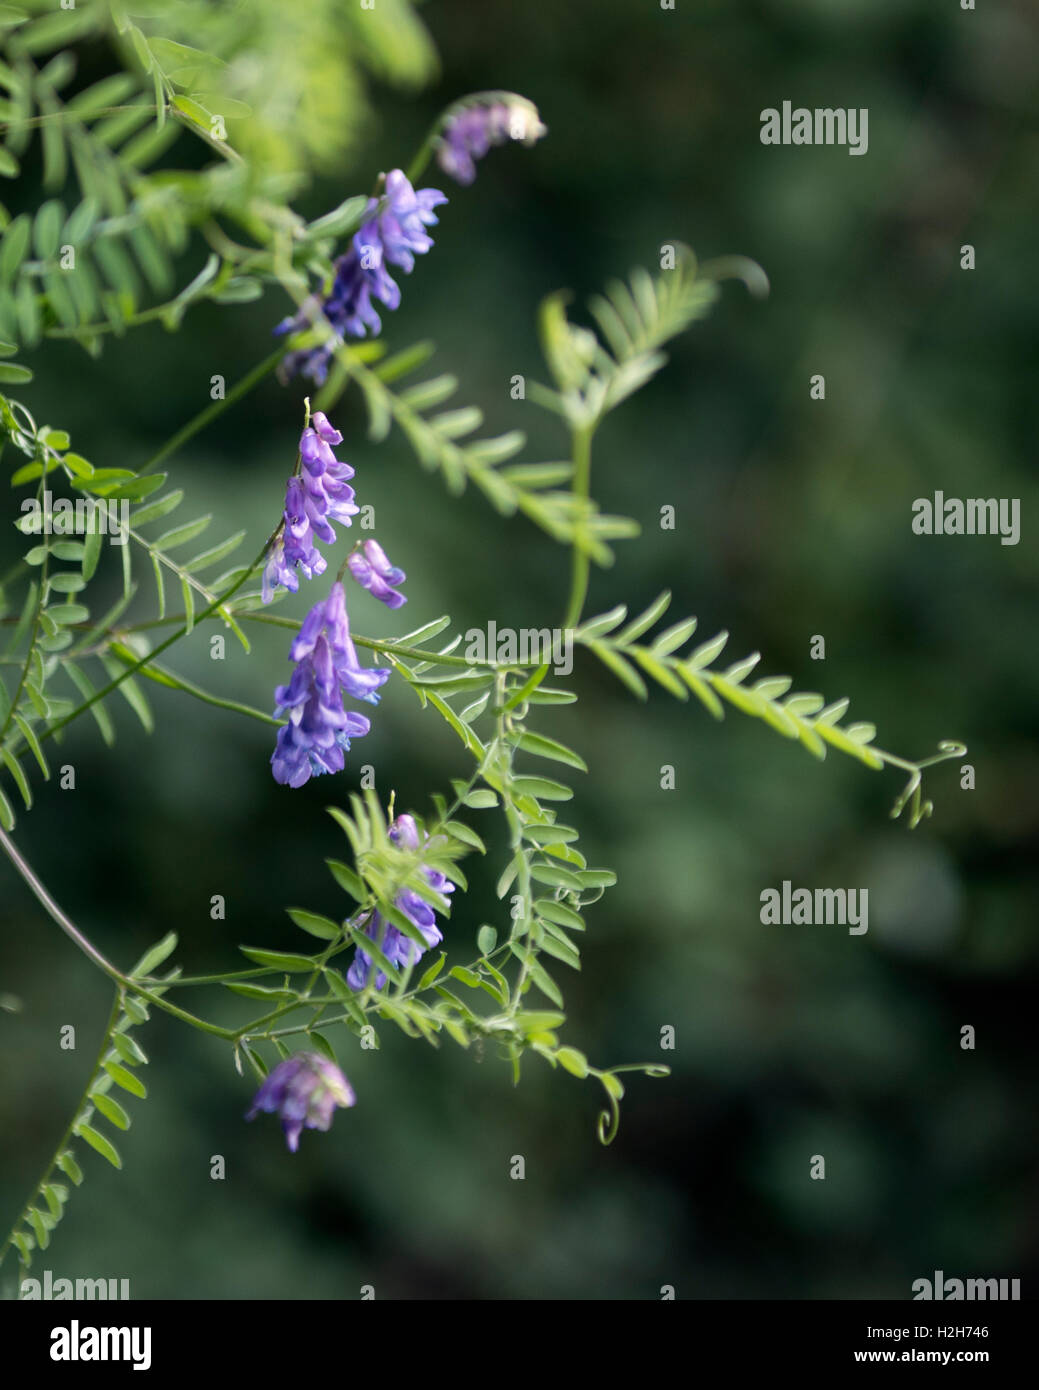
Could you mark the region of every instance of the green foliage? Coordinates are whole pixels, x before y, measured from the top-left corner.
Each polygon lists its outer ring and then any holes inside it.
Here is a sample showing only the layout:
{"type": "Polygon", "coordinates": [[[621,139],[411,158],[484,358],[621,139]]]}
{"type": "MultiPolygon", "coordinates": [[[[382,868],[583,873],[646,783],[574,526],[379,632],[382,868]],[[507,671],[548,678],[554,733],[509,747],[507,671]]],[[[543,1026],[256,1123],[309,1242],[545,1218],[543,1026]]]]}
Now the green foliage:
{"type": "Polygon", "coordinates": [[[655,625],[670,604],[670,593],[664,592],[641,614],[618,631],[628,612],[623,605],[580,625],[574,638],[597,656],[640,700],[648,699],[647,683],[638,669],[666,691],[684,702],[691,691],[717,720],[724,716],[723,700],[755,718],[760,718],[784,737],[799,741],[816,759],[825,760],[827,744],[878,771],[888,764],[911,769],[910,783],[896,801],[891,814],[896,819],[910,803],[910,829],[933,812],[933,803],[920,801],[921,767],[965,755],[965,745],[949,741],[939,745],[939,755],[915,766],[871,746],[876,736],[876,725],[867,721],[841,725],[851,702],[847,697],[827,704],[826,697],[814,692],[791,693],[792,677],[768,676],[747,687],[744,683],[760,661],[760,653],[752,653],[719,672],[710,669],[729,640],[725,631],[681,656],[674,654],[691,639],[698,621],[690,617],[662,631],[648,647],[636,640],[655,625]]]}
{"type": "MultiPolygon", "coordinates": [[[[22,761],[30,754],[45,779],[51,775],[42,745],[67,720],[89,708],[106,743],[114,742],[114,724],[102,700],[116,690],[148,731],[154,726],[151,709],[134,673],[215,704],[273,722],[267,714],[210,695],[152,660],[152,647],[144,634],[122,627],[140,584],[134,577],[134,554],[147,563],[160,624],[167,618],[167,581],[176,584],[182,606],[180,636],[191,632],[197,613],[217,614],[248,652],[249,640],[222,596],[240,587],[249,569],[218,570],[245,537],[242,531],[183,560],[170,553],[198,539],[210,524],[209,516],[163,529],[154,538],[146,532],[170,516],[184,498],[180,489],[155,495],[165,484],[165,474],[146,475],[127,468],[97,468],[70,448],[67,433],[37,426],[25,405],[0,397],[0,422],[14,447],[32,461],[14,470],[12,485],[36,483],[35,496],[25,501],[18,527],[34,541],[22,562],[30,575],[18,619],[3,655],[16,666],[12,690],[0,668],[0,757],[28,810],[33,799],[22,761]],[[118,553],[122,593],[94,622],[84,592],[96,576],[105,553],[118,553]],[[57,676],[64,675],[81,702],[55,690],[57,676]],[[85,539],[65,538],[76,524],[85,539]],[[217,571],[213,579],[199,577],[207,571],[217,571]],[[72,497],[58,493],[64,483],[72,497]]],[[[10,799],[0,788],[0,824],[11,830],[15,819],[10,799]]],[[[0,586],[0,618],[5,608],[5,589],[0,586]]],[[[239,601],[247,607],[253,598],[244,594],[239,601]]]]}
{"type": "MultiPolygon", "coordinates": [[[[560,822],[557,806],[574,798],[564,776],[588,770],[582,753],[536,727],[542,706],[574,703],[574,691],[546,686],[547,659],[469,659],[443,616],[399,638],[354,637],[409,685],[422,713],[433,710],[461,741],[466,767],[418,822],[421,848],[409,850],[390,837],[394,811],[368,790],[331,812],[347,843],[327,867],[347,900],[340,919],[293,906],[294,950],[241,946],[247,967],[207,977],[155,976],[177,943],[166,936],[125,976],[101,958],[35,882],[4,836],[3,845],[52,917],[118,985],[118,999],[82,1101],[52,1163],[9,1239],[25,1262],[47,1243],[71,1190],[54,1173],[79,1183],[85,1147],[122,1166],[111,1132],[129,1127],[145,1055],[130,1034],[154,1005],[230,1044],[240,1073],[246,1061],[259,1078],[294,1040],[336,1058],[335,1028],[377,1047],[377,1021],[437,1047],[444,1035],[463,1048],[493,1047],[517,1080],[527,1054],[605,1089],[598,1136],[607,1143],[617,1134],[623,1070],[667,1075],[659,1065],[599,1068],[564,1037],[566,970],[578,971],[590,910],[617,878],[611,869],[589,866],[580,846],[580,825],[560,822]],[[402,905],[402,894],[417,894],[448,926],[445,950],[402,969],[379,949],[377,918],[427,947],[402,905]],[[486,854],[484,826],[495,822],[508,847],[495,884],[499,907],[461,924],[465,856],[486,854]],[[169,990],[213,983],[262,1010],[235,1029],[207,1022],[171,1004],[169,990]],[[375,966],[364,990],[352,990],[342,960],[359,948],[375,966]],[[429,884],[431,868],[459,890],[451,896],[429,884]]],[[[73,12],[46,12],[34,1],[6,33],[1,173],[14,174],[35,130],[40,130],[46,198],[37,210],[5,221],[0,260],[0,358],[50,337],[72,338],[96,353],[104,337],[158,318],[172,332],[201,298],[232,307],[276,284],[298,304],[329,278],[337,244],[357,227],[368,201],[357,193],[308,225],[286,203],[299,180],[285,175],[341,154],[326,127],[355,106],[360,69],[417,82],[431,70],[429,45],[406,0],[385,0],[371,13],[335,0],[294,8],[256,0],[244,26],[237,12],[191,0],[171,12],[86,0],[73,12]],[[65,97],[76,67],[65,44],[86,37],[108,44],[123,70],[65,97]],[[203,167],[172,168],[174,143],[184,134],[204,143],[203,167]],[[179,264],[199,232],[212,250],[187,282],[179,264]],[[61,201],[71,171],[78,199],[61,201]]],[[[566,461],[514,462],[526,444],[520,431],[480,439],[481,411],[453,403],[458,381],[445,372],[407,383],[434,351],[427,342],[387,357],[381,342],[335,346],[335,369],[316,404],[326,410],[351,383],[363,396],[373,442],[398,427],[422,465],[457,495],[471,482],[502,515],[521,514],[570,551],[571,582],[564,627],[642,701],[653,683],[681,701],[693,693],[716,718],[729,703],[823,758],[829,745],[876,770],[890,763],[910,773],[894,814],[909,805],[911,826],[931,811],[921,794],[922,768],[965,750],[952,743],[918,764],[875,749],[872,723],[842,724],[850,702],[792,690],[789,676],[748,682],[759,654],[715,670],[727,633],[690,648],[697,622],[690,617],[648,637],[668,608],[667,593],[630,621],[625,605],[583,621],[590,563],[610,565],[615,542],[638,534],[634,520],[602,514],[591,493],[591,441],[602,420],[663,368],[665,345],[710,310],[721,278],[737,274],[755,291],[766,287],[759,268],[737,259],[700,267],[687,247],[664,245],[658,275],[638,269],[589,306],[598,331],[571,323],[559,294],[541,306],[540,337],[553,386],[532,383],[528,397],[562,421],[569,437],[566,461]]],[[[214,706],[277,725],[272,715],[201,689],[158,659],[202,622],[218,619],[249,652],[248,624],[296,627],[260,608],[253,580],[277,531],[250,562],[221,572],[245,532],[212,542],[209,516],[179,518],[184,493],[153,467],[275,366],[271,358],[140,469],[94,464],[72,449],[67,432],[38,424],[23,403],[0,395],[0,430],[16,457],[10,484],[33,490],[18,526],[30,542],[20,562],[0,583],[0,621],[10,632],[0,667],[0,826],[12,829],[15,799],[31,808],[34,771],[50,776],[45,744],[89,710],[106,744],[116,737],[109,700],[118,693],[149,733],[155,723],[142,683],[153,682],[214,706]],[[114,581],[115,601],[100,606],[93,596],[114,581]],[[82,515],[75,537],[59,518],[82,515]]],[[[27,383],[30,369],[0,360],[0,384],[27,383]]],[[[289,346],[318,341],[332,329],[320,321],[289,346]]],[[[429,158],[439,123],[416,160],[429,158]]]]}
{"type": "MultiPolygon", "coordinates": [[[[137,1099],[145,1099],[148,1091],[136,1072],[149,1061],[130,1031],[148,1019],[149,1009],[143,1000],[120,993],[115,1001],[96,1060],[75,1113],[51,1163],[0,1251],[0,1259],[13,1246],[25,1271],[31,1267],[33,1250],[47,1250],[53,1230],[61,1220],[72,1189],[58,1178],[59,1173],[77,1187],[84,1181],[83,1155],[87,1147],[120,1170],[123,1161],[111,1134],[101,1127],[102,1120],[119,1132],[128,1130],[132,1122],[131,1113],[111,1093],[113,1085],[137,1099]]],[[[130,975],[147,973],[163,962],[176,944],[169,937],[145,954],[130,975]]],[[[173,971],[149,992],[160,999],[179,972],[173,971]]]]}
{"type": "MultiPolygon", "coordinates": [[[[308,227],[285,203],[315,172],[337,167],[358,134],[365,107],[364,73],[405,86],[419,85],[435,72],[435,54],[409,0],[384,0],[371,12],[345,0],[318,0],[288,9],[274,0],[253,0],[246,10],[187,0],[168,7],[83,0],[72,10],[56,10],[49,0],[27,0],[4,26],[0,55],[0,176],[15,177],[34,137],[42,144],[44,188],[52,194],[33,215],[0,213],[0,336],[33,348],[45,337],[71,337],[96,354],[105,336],[157,318],[174,330],[189,305],[205,297],[230,305],[257,297],[289,254],[281,275],[294,278],[293,260],[307,263],[350,223],[332,216],[308,227]],[[102,44],[118,68],[87,87],[76,88],[77,42],[102,44]],[[196,231],[214,248],[205,265],[174,295],[179,263],[191,252],[196,231]],[[215,158],[199,169],[191,141],[201,141],[215,158]],[[246,247],[226,234],[224,223],[236,224],[254,243],[246,247]],[[186,165],[170,165],[183,152],[186,165]]],[[[354,199],[351,215],[358,215],[364,200],[354,199]]]]}

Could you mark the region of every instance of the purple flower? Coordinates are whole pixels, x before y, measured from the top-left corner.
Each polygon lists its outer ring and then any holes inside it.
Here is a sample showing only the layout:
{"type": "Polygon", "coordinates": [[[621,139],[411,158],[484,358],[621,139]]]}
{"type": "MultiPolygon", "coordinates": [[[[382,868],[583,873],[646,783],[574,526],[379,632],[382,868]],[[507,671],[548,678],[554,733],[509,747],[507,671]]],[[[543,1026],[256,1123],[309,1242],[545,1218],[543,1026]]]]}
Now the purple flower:
{"type": "Polygon", "coordinates": [[[350,632],[343,585],[338,582],[333,585],[326,603],[316,605],[307,616],[290,649],[290,658],[295,661],[302,661],[318,651],[326,639],[337,681],[351,697],[378,704],[378,691],[391,674],[388,668],[365,668],[360,665],[350,632]]]}
{"type": "MultiPolygon", "coordinates": [[[[398,169],[390,172],[386,179],[386,208],[376,221],[368,224],[367,230],[375,229],[372,240],[381,240],[387,262],[409,273],[413,270],[415,254],[425,254],[433,245],[433,240],[425,230],[426,226],[437,224],[438,220],[432,209],[447,201],[446,195],[435,189],[414,190],[403,172],[398,169]]],[[[377,202],[373,199],[369,202],[368,216],[374,211],[377,202]]]]}
{"type": "Polygon", "coordinates": [[[289,721],[280,728],[271,762],[274,779],[281,784],[299,788],[312,776],[341,771],[345,765],[344,750],[349,750],[351,738],[368,734],[371,722],[362,715],[343,709],[341,695],[328,659],[327,642],[322,644],[314,659],[299,664],[288,686],[279,687],[275,697],[279,700],[278,713],[289,713],[289,721]]]}
{"type": "Polygon", "coordinates": [[[293,592],[298,590],[298,569],[309,579],[323,573],[328,565],[314,543],[318,538],[331,545],[337,539],[331,520],[350,527],[352,518],[359,510],[354,501],[354,491],[346,481],[354,476],[353,467],[335,457],[331,447],[342,442],[342,434],[333,428],[322,412],[315,412],[312,425],[304,429],[300,440],[301,472],[287,481],[283,517],[283,533],[271,550],[263,576],[262,597],[264,603],[270,603],[276,586],[281,585],[293,592]]]}
{"type": "Polygon", "coordinates": [[[464,107],[448,120],[442,131],[437,148],[437,160],[444,172],[463,185],[471,184],[476,176],[475,161],[482,158],[490,148],[514,139],[530,145],[547,133],[547,129],[541,122],[535,107],[521,98],[511,100],[464,107]]]}
{"type": "MultiPolygon", "coordinates": [[[[420,932],[425,942],[425,947],[386,920],[378,911],[364,929],[367,936],[374,941],[391,964],[404,968],[415,963],[429,949],[443,940],[432,906],[420,895],[411,889],[404,889],[395,898],[394,905],[420,932]]],[[[417,850],[421,847],[416,823],[411,815],[399,815],[389,830],[390,839],[404,849],[417,850]]],[[[356,991],[363,989],[369,980],[372,967],[372,956],[358,947],[347,977],[348,984],[356,991]]],[[[454,884],[443,874],[427,866],[421,866],[421,873],[431,888],[444,895],[454,892],[454,884]]],[[[375,988],[382,989],[386,982],[385,973],[381,970],[376,973],[375,988]]]]}
{"type": "Polygon", "coordinates": [[[245,1119],[251,1120],[260,1112],[279,1114],[289,1150],[297,1152],[301,1132],[304,1127],[328,1132],[336,1107],[353,1107],[356,1098],[350,1083],[335,1063],[317,1053],[301,1052],[283,1060],[271,1071],[258,1090],[245,1119]]]}
{"type": "MultiPolygon", "coordinates": [[[[328,297],[311,296],[296,314],[285,319],[274,330],[276,334],[296,333],[324,318],[334,331],[337,340],[381,332],[381,321],[372,297],[393,311],[400,305],[400,288],[387,271],[387,264],[412,272],[415,254],[424,254],[434,245],[425,228],[439,221],[432,209],[448,200],[438,189],[415,190],[399,168],[386,175],[384,199],[370,198],[363,224],[352,240],[350,249],[334,262],[335,275],[328,297]]],[[[284,381],[298,372],[321,385],[325,380],[336,342],[327,342],[289,353],[281,363],[280,376],[284,381]]]]}
{"type": "Polygon", "coordinates": [[[330,544],[335,543],[336,535],[330,524],[331,519],[347,526],[351,526],[351,517],[360,511],[354,502],[354,489],[345,481],[354,476],[353,467],[336,459],[328,441],[313,426],[305,429],[299,443],[302,466],[300,477],[303,485],[305,510],[307,518],[319,538],[330,544]]]}
{"type": "Polygon", "coordinates": [[[392,587],[405,581],[406,575],[401,569],[392,566],[381,546],[373,539],[368,539],[347,558],[347,565],[351,574],[359,584],[392,609],[400,608],[407,601],[405,596],[392,587]]]}
{"type": "Polygon", "coordinates": [[[280,728],[271,762],[275,781],[295,788],[303,785],[313,775],[339,771],[344,767],[344,750],[350,749],[350,738],[368,734],[371,724],[365,716],[343,709],[343,693],[376,704],[379,689],[389,677],[389,668],[361,668],[350,634],[342,584],[335,583],[327,599],[313,606],[290,647],[290,658],[297,664],[288,684],[275,688],[276,714],[288,713],[288,722],[280,728]]]}
{"type": "Polygon", "coordinates": [[[308,579],[323,573],[327,566],[323,556],[315,549],[309,550],[285,530],[271,548],[262,578],[262,602],[267,604],[272,601],[276,587],[281,586],[293,592],[297,592],[299,583],[297,570],[302,568],[308,579]]]}

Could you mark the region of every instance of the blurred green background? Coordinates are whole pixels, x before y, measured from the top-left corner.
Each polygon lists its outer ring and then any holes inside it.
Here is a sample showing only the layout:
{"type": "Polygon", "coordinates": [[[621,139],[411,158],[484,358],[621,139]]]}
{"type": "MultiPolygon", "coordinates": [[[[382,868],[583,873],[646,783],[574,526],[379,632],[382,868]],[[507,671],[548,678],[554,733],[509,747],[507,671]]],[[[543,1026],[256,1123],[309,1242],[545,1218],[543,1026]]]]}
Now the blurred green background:
{"type": "MultiPolygon", "coordinates": [[[[734,658],[760,648],[763,674],[786,672],[878,724],[881,747],[922,758],[944,737],[967,741],[977,789],[962,791],[956,763],[930,774],[935,817],[913,833],[886,815],[901,782],[833,754],[824,764],[734,711],[722,726],[657,692],[643,709],[591,659],[578,658],[579,704],[543,721],[591,764],[565,819],[579,826],[590,864],[616,867],[620,882],[590,914],[581,975],[563,971],[571,1041],[598,1063],[667,1061],[672,1079],[631,1078],[615,1145],[595,1140],[599,1090],[531,1059],[516,1091],[502,1062],[409,1041],[387,1024],[377,1054],[344,1037],[340,1053],[360,1102],[290,1157],[273,1120],[242,1123],[251,1093],[223,1045],[158,1016],[143,1034],[151,1096],[123,1141],[121,1175],[96,1158],[40,1268],[70,1277],[128,1276],[134,1297],[355,1298],[366,1284],[381,1298],[656,1298],[667,1284],[682,1298],[910,1298],[912,1281],[933,1274],[1019,1277],[1034,1294],[1039,1224],[1035,1090],[1037,686],[1034,431],[1038,173],[1036,13],[1024,0],[967,12],[918,0],[761,0],[754,4],[579,0],[563,5],[438,0],[423,8],[443,70],[418,96],[377,87],[349,163],[314,184],[298,207],[315,216],[409,157],[439,109],[468,90],[510,87],[536,101],[551,133],[538,148],[492,152],[469,190],[427,175],[451,200],[385,331],[392,348],[429,336],[493,430],[528,429],[530,459],[556,458],[563,443],[552,420],[508,395],[513,373],[541,377],[533,315],[542,296],[566,285],[582,300],[634,264],[656,265],[662,241],[687,239],[702,257],[741,252],[760,261],[773,285],[765,303],[730,284],[712,315],[675,345],[667,371],[609,419],[597,442],[593,490],[605,509],[638,517],[645,529],[593,583],[589,612],[674,590],[673,617],[697,613],[705,637],[729,627],[734,658]],[[758,113],[787,99],[804,106],[869,107],[870,152],[761,146],[758,113]],[[870,931],[760,925],[759,893],[782,883],[869,888],[870,931]],[[912,535],[913,499],[946,495],[1021,498],[1021,543],[912,535]],[[811,1155],[827,1157],[826,1182],[808,1180],[811,1155]],[[826,402],[809,400],[811,374],[826,375],[826,402]],[[977,270],[959,269],[961,244],[976,246],[977,270]],[[658,529],[662,505],[677,508],[677,530],[658,529]],[[213,1154],[226,1157],[227,1180],[210,1181],[213,1154]],[[812,635],[826,637],[826,661],[809,659],[812,635]],[[977,1029],[976,1051],[959,1049],[962,1025],[977,1029]],[[676,790],[660,790],[661,766],[675,766],[676,790]]],[[[345,802],[361,762],[374,764],[379,790],[420,811],[467,763],[443,724],[392,683],[349,772],[291,792],[272,783],[267,730],[149,685],[159,729],[149,738],[123,706],[114,753],[80,720],[61,745],[78,787],[41,786],[16,840],[68,913],[122,965],[171,928],[188,970],[234,969],[235,944],[303,946],[283,907],[343,911],[322,860],[345,847],[324,806],[345,802]],[[227,897],[227,921],[209,919],[215,893],[227,897]]],[[[373,449],[359,399],[348,394],[333,414],[387,550],[408,572],[409,606],[395,617],[362,594],[352,607],[359,632],[401,632],[446,611],[457,625],[541,625],[563,610],[568,557],[522,520],[503,521],[476,495],[453,504],[397,437],[373,449]]],[[[12,871],[0,867],[1,988],[22,998],[20,1013],[0,1013],[0,1212],[5,1230],[47,1160],[79,1094],[107,1011],[109,988],[42,915],[12,871]],[[76,1025],[78,1050],[59,1051],[58,1027],[76,1025]]],[[[234,382],[270,351],[270,326],[286,309],[271,296],[253,305],[193,309],[179,335],[141,327],[95,360],[49,344],[25,400],[98,465],[138,464],[207,402],[212,373],[234,382]]],[[[302,388],[268,382],[176,457],[172,478],[225,534],[243,524],[254,547],[273,525],[300,424],[302,388]]],[[[288,669],[285,634],[256,628],[250,657],[231,640],[220,688],[263,708],[288,669]]],[[[467,861],[474,893],[457,904],[447,938],[469,960],[478,925],[495,918],[494,867],[467,861]]],[[[213,686],[206,629],[178,648],[173,667],[213,686]]],[[[187,1006],[237,1019],[237,1005],[199,995],[187,1006]]]]}

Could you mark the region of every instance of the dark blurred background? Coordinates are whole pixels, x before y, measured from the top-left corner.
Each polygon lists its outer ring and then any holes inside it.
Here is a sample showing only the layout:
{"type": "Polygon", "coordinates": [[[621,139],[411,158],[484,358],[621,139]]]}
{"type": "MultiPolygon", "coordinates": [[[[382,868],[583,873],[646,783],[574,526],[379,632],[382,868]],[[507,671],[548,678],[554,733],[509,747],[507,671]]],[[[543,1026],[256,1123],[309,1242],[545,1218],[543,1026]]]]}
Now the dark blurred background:
{"type": "MultiPolygon", "coordinates": [[[[637,263],[655,267],[662,241],[686,239],[702,258],[740,252],[762,263],[773,289],[762,303],[732,283],[711,316],[674,345],[666,372],[610,418],[597,440],[594,495],[645,528],[593,582],[589,612],[674,590],[673,618],[696,612],[704,637],[729,627],[733,658],[760,648],[763,673],[786,673],[878,724],[881,747],[922,758],[944,737],[966,741],[977,788],[962,791],[956,762],[929,774],[935,817],[912,833],[886,816],[901,782],[832,753],[825,764],[735,711],[722,724],[657,692],[643,709],[601,667],[579,657],[580,702],[541,725],[577,746],[592,767],[567,811],[592,864],[615,866],[620,881],[590,913],[580,976],[562,969],[571,1041],[598,1063],[667,1061],[670,1080],[631,1077],[614,1146],[595,1140],[599,1090],[531,1059],[518,1090],[500,1061],[409,1041],[387,1024],[377,1054],[344,1037],[339,1051],[360,1103],[288,1156],[274,1120],[242,1123],[251,1092],[222,1045],[160,1016],[139,1036],[152,1060],[119,1175],[88,1152],[88,1179],[39,1265],[61,1275],[130,1277],[133,1297],[353,1298],[369,1283],[380,1298],[656,1298],[670,1284],[681,1298],[906,1298],[922,1276],[1017,1277],[1034,1294],[1039,1226],[1035,1095],[1036,583],[1034,444],[1037,173],[1035,10],[1023,0],[968,12],[915,0],[702,2],[663,12],[654,0],[575,0],[565,5],[437,0],[424,8],[443,72],[416,97],[377,88],[351,164],[312,186],[298,207],[315,216],[409,157],[439,109],[468,90],[509,87],[536,101],[551,133],[538,148],[492,152],[469,190],[428,174],[451,198],[385,332],[392,348],[429,335],[493,430],[527,428],[530,459],[554,459],[565,445],[551,418],[508,396],[513,373],[543,378],[533,323],[539,299],[565,285],[582,301],[637,263]],[[869,108],[869,152],[761,146],[758,113],[782,104],[869,108]],[[758,895],[782,883],[869,888],[870,930],[761,926],[758,895]],[[911,506],[934,494],[1021,498],[1021,542],[912,535],[911,506]],[[826,401],[809,400],[811,374],[826,375],[826,401]],[[211,1155],[226,1156],[227,1181],[210,1181],[211,1155]],[[808,1180],[813,1154],[826,1156],[826,1182],[808,1180]],[[657,526],[663,504],[678,509],[673,533],[657,526]],[[962,244],[975,245],[977,269],[960,270],[962,244]],[[809,659],[814,634],[826,637],[826,661],[809,659]],[[959,1048],[963,1025],[976,1028],[976,1051],[959,1048]],[[662,765],[675,766],[676,789],[660,790],[662,765]]],[[[321,861],[346,849],[324,806],[347,801],[357,770],[290,792],[271,781],[269,731],[149,685],[159,730],[149,738],[120,701],[117,748],[109,754],[86,719],[70,728],[60,755],[78,769],[74,793],[46,783],[16,832],[22,850],[71,915],[122,965],[171,928],[187,970],[234,969],[236,943],[305,946],[283,907],[341,913],[343,900],[321,861]],[[227,897],[227,921],[209,919],[214,893],[227,897]]],[[[503,521],[475,494],[453,503],[397,436],[373,449],[359,399],[348,393],[333,413],[388,551],[408,572],[409,606],[397,617],[360,595],[352,613],[359,632],[403,631],[447,611],[457,624],[541,625],[562,612],[568,557],[523,520],[503,521]]],[[[5,1230],[47,1160],[80,1092],[107,1009],[108,987],[51,925],[10,870],[0,869],[4,989],[22,999],[20,1013],[0,1013],[0,1210],[5,1230]],[[58,1050],[58,1028],[76,1025],[78,1050],[58,1050]]],[[[207,402],[212,373],[234,383],[270,350],[270,326],[286,309],[271,296],[254,305],[196,308],[175,337],[152,325],[108,345],[99,361],[54,345],[25,400],[98,465],[138,464],[207,402]]],[[[214,540],[243,524],[251,551],[272,526],[299,432],[302,388],[268,382],[183,451],[171,465],[195,512],[215,511],[214,540]]],[[[402,806],[429,811],[428,794],[469,771],[458,742],[406,689],[390,687],[359,755],[402,806]]],[[[264,708],[288,669],[285,633],[254,627],[251,657],[233,643],[216,678],[203,629],[170,655],[175,669],[264,708]]],[[[447,938],[468,960],[479,924],[496,920],[495,868],[468,861],[474,893],[458,902],[447,938]]],[[[180,1002],[236,1020],[239,1004],[200,994],[180,1002]]]]}

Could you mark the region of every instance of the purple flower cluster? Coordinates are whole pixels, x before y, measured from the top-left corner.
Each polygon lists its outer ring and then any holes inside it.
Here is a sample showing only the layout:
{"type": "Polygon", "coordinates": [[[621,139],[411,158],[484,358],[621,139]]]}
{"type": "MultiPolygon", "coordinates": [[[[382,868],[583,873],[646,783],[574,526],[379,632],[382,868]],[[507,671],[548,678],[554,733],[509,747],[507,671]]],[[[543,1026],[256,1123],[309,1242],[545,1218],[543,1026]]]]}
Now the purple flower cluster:
{"type": "Polygon", "coordinates": [[[333,427],[322,412],[315,412],[310,426],[304,429],[299,446],[301,470],[287,482],[282,533],[272,548],[263,574],[262,597],[265,604],[272,600],[275,586],[280,585],[294,592],[298,589],[298,569],[309,579],[324,573],[327,562],[315,546],[316,538],[332,545],[337,538],[331,522],[336,521],[348,527],[359,510],[354,501],[354,491],[347,481],[354,476],[353,467],[335,457],[331,447],[342,443],[342,434],[333,427]]]}
{"type": "Polygon", "coordinates": [[[472,184],[476,176],[475,161],[482,158],[490,148],[514,139],[530,145],[547,133],[547,129],[541,122],[536,109],[529,103],[516,98],[509,100],[500,100],[488,105],[472,105],[463,108],[446,122],[437,147],[437,160],[443,171],[462,185],[472,184]]]}
{"type": "MultiPolygon", "coordinates": [[[[416,891],[405,889],[395,898],[395,907],[421,932],[426,944],[424,948],[376,912],[365,929],[366,935],[373,940],[391,964],[404,968],[416,962],[425,952],[443,939],[432,908],[416,891]]],[[[420,848],[419,831],[412,816],[401,814],[392,824],[389,834],[392,841],[404,849],[416,850],[420,848]]],[[[346,978],[354,990],[362,990],[369,981],[373,963],[371,956],[359,947],[346,978]]],[[[454,892],[454,886],[442,873],[427,866],[422,866],[421,872],[431,888],[443,894],[454,892]]],[[[385,972],[376,972],[375,988],[382,989],[386,982],[385,972]]]]}
{"type": "Polygon", "coordinates": [[[329,1131],[335,1108],[353,1107],[356,1098],[350,1083],[335,1063],[317,1053],[301,1052],[283,1060],[272,1070],[258,1090],[246,1119],[251,1120],[260,1112],[279,1114],[289,1150],[296,1153],[302,1128],[329,1131]]]}
{"type": "MultiPolygon", "coordinates": [[[[311,776],[341,770],[351,738],[369,733],[369,719],[343,708],[343,694],[375,704],[379,689],[391,673],[386,668],[362,668],[351,637],[343,587],[337,580],[326,600],[312,607],[290,649],[290,658],[297,664],[289,683],[275,689],[276,714],[288,713],[288,723],[280,728],[272,763],[274,779],[292,787],[302,786],[311,776]]],[[[332,453],[343,437],[321,412],[315,412],[300,441],[300,472],[288,480],[282,526],[268,558],[263,577],[262,599],[270,603],[277,585],[298,591],[300,570],[309,579],[323,573],[328,566],[315,541],[334,543],[337,538],[332,521],[349,526],[359,510],[349,481],[355,471],[332,453]]],[[[393,566],[377,541],[368,538],[349,558],[346,566],[357,581],[393,609],[407,601],[394,586],[404,582],[405,572],[393,566]]]]}
{"type": "MultiPolygon", "coordinates": [[[[400,289],[387,270],[390,265],[410,274],[416,254],[424,254],[434,245],[425,228],[438,222],[432,209],[448,200],[441,191],[430,188],[415,191],[402,170],[395,169],[386,176],[384,199],[370,198],[363,225],[353,237],[350,249],[335,261],[333,286],[327,297],[312,296],[296,314],[283,320],[274,331],[278,334],[299,332],[324,317],[340,342],[347,337],[364,337],[368,330],[378,334],[382,324],[372,298],[392,310],[400,305],[400,289]]],[[[284,359],[280,371],[283,380],[299,373],[322,385],[336,344],[328,340],[316,346],[291,352],[284,359]]]]}
{"type": "Polygon", "coordinates": [[[327,599],[313,606],[290,648],[290,659],[297,663],[289,683],[275,689],[277,714],[288,713],[288,722],[280,728],[271,760],[274,778],[278,782],[298,789],[312,776],[342,770],[351,738],[366,735],[371,727],[368,718],[343,708],[343,694],[374,704],[378,702],[378,691],[391,674],[388,668],[362,668],[350,633],[343,586],[336,582],[327,599]]]}

